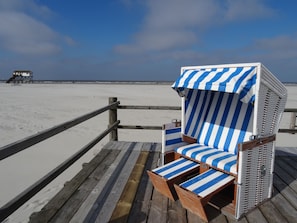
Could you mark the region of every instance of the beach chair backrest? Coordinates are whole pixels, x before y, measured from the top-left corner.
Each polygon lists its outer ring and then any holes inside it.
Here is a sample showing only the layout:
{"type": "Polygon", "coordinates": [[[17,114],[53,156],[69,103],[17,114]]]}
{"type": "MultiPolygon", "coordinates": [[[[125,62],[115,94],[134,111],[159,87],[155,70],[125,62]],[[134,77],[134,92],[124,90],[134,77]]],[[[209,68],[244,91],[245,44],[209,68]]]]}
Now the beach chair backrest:
{"type": "Polygon", "coordinates": [[[237,145],[242,142],[247,141],[254,132],[255,127],[253,118],[255,111],[254,107],[256,91],[258,64],[232,64],[230,65],[199,66],[191,67],[182,67],[180,76],[172,86],[179,94],[183,99],[183,104],[182,131],[186,139],[197,140],[197,143],[209,146],[221,150],[237,154],[237,145]]]}
{"type": "Polygon", "coordinates": [[[237,154],[237,145],[241,142],[248,141],[252,134],[253,120],[253,103],[244,103],[239,99],[239,95],[232,93],[214,91],[204,90],[189,90],[187,97],[184,101],[184,135],[197,139],[197,143],[205,145],[225,151],[237,154]]]}
{"type": "Polygon", "coordinates": [[[257,137],[264,137],[272,134],[276,134],[282,113],[285,105],[287,94],[286,90],[282,83],[264,66],[260,63],[245,63],[241,64],[231,64],[196,66],[187,66],[181,68],[181,74],[171,87],[182,97],[182,133],[185,135],[184,140],[191,142],[197,141],[198,143],[236,154],[238,143],[244,142],[249,140],[250,136],[257,137]]]}

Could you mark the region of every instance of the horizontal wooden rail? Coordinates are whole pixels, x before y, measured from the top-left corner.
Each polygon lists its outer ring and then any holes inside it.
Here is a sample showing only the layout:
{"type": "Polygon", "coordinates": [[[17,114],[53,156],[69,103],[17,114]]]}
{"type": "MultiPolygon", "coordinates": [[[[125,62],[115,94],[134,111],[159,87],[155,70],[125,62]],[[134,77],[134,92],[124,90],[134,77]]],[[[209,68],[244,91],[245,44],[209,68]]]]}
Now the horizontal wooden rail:
{"type": "Polygon", "coordinates": [[[287,112],[291,113],[291,117],[289,129],[279,129],[279,132],[282,133],[289,133],[293,134],[297,133],[297,128],[296,130],[297,125],[296,125],[297,109],[295,108],[287,108],[283,111],[286,112],[287,112]]]}
{"type": "MultiPolygon", "coordinates": [[[[124,109],[147,110],[181,110],[181,107],[179,106],[154,106],[138,105],[118,105],[117,108],[120,109],[124,109]]],[[[297,108],[286,108],[285,107],[284,112],[297,112],[297,108]]]]}
{"type": "MultiPolygon", "coordinates": [[[[118,104],[117,109],[122,109],[141,110],[181,110],[181,107],[179,106],[155,106],[135,105],[119,105],[118,104]]],[[[162,126],[152,126],[132,125],[119,125],[118,128],[121,129],[136,129],[155,130],[161,130],[162,128],[162,126]]],[[[293,134],[297,133],[297,129],[289,128],[291,129],[279,129],[278,133],[289,133],[293,134]]],[[[297,113],[297,108],[286,108],[285,107],[284,112],[288,112],[297,113]]],[[[295,124],[294,127],[296,127],[295,124]]]]}
{"type": "Polygon", "coordinates": [[[150,126],[134,125],[119,125],[118,128],[121,129],[139,129],[154,130],[162,130],[162,126],[150,126]]]}
{"type": "Polygon", "coordinates": [[[284,112],[296,112],[297,114],[297,108],[286,108],[285,107],[284,112]]]}
{"type": "MultiPolygon", "coordinates": [[[[181,110],[181,107],[179,106],[155,106],[137,105],[120,105],[116,108],[121,109],[140,110],[181,110]]],[[[120,125],[119,124],[118,129],[126,129],[151,130],[162,130],[162,126],[153,126],[135,125],[120,125]]]]}
{"type": "Polygon", "coordinates": [[[120,102],[116,102],[114,103],[109,105],[89,113],[69,121],[56,126],[47,130],[41,132],[34,135],[13,143],[0,148],[0,160],[4,159],[21,151],[27,148],[53,136],[85,121],[112,108],[116,108],[120,102]]]}
{"type": "Polygon", "coordinates": [[[297,133],[297,129],[279,129],[278,132],[281,133],[289,133],[293,134],[297,133]]]}
{"type": "MultiPolygon", "coordinates": [[[[121,109],[140,110],[181,110],[181,107],[179,106],[155,106],[135,105],[119,105],[118,104],[117,109],[121,109]]],[[[118,128],[121,129],[126,129],[153,130],[162,130],[162,126],[151,126],[133,125],[119,125],[118,128]]],[[[278,133],[289,133],[293,134],[297,133],[297,129],[291,128],[289,129],[279,129],[278,133]]],[[[288,112],[297,113],[297,108],[287,108],[283,111],[286,112],[288,112]]]]}
{"type": "MultiPolygon", "coordinates": [[[[129,129],[134,130],[132,129],[138,130],[136,129],[143,130],[162,130],[162,126],[151,126],[135,125],[120,125],[119,124],[118,129],[129,129]]],[[[293,134],[297,133],[297,129],[279,129],[278,133],[289,133],[293,134]]]]}
{"type": "Polygon", "coordinates": [[[119,104],[118,109],[134,109],[151,110],[181,110],[181,107],[179,106],[150,106],[134,105],[120,105],[119,104]]]}

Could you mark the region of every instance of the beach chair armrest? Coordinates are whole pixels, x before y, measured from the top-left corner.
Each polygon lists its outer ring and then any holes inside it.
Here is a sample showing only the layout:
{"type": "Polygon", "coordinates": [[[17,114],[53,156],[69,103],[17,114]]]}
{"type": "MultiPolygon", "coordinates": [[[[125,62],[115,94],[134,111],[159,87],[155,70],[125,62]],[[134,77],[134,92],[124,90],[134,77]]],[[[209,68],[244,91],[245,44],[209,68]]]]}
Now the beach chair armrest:
{"type": "Polygon", "coordinates": [[[276,137],[276,135],[274,134],[272,135],[271,135],[264,137],[257,138],[249,141],[245,142],[239,144],[239,150],[242,151],[249,150],[257,147],[268,143],[274,141],[275,141],[276,137]]]}
{"type": "Polygon", "coordinates": [[[170,150],[172,150],[175,145],[179,144],[182,142],[182,138],[180,122],[171,122],[173,123],[168,123],[163,125],[162,134],[162,151],[164,152],[170,150]]]}
{"type": "MultiPolygon", "coordinates": [[[[166,124],[163,125],[162,134],[162,159],[165,156],[166,152],[171,151],[172,151],[176,148],[182,146],[186,144],[187,143],[183,142],[181,130],[181,126],[180,122],[176,121],[174,121],[174,122],[166,124]]],[[[162,160],[162,164],[164,164],[164,159],[163,159],[162,160]]]]}

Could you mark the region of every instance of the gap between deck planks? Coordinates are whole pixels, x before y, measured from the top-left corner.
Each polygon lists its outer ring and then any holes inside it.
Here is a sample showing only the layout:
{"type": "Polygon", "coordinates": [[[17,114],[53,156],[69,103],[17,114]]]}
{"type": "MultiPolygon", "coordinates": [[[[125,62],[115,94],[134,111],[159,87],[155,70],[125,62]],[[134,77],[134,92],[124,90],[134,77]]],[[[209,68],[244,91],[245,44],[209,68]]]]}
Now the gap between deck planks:
{"type": "MultiPolygon", "coordinates": [[[[165,222],[202,222],[196,215],[182,208],[179,201],[173,202],[168,199],[153,189],[152,185],[149,180],[145,170],[155,168],[159,163],[160,150],[161,145],[156,143],[116,142],[109,142],[96,157],[87,164],[83,165],[82,169],[41,211],[31,215],[30,222],[145,222],[165,222]]],[[[250,212],[237,222],[296,222],[297,216],[297,156],[293,156],[282,153],[282,156],[276,156],[275,163],[274,186],[274,194],[272,198],[250,212]]],[[[209,204],[207,210],[210,216],[210,222],[236,222],[235,220],[223,215],[209,204]]]]}

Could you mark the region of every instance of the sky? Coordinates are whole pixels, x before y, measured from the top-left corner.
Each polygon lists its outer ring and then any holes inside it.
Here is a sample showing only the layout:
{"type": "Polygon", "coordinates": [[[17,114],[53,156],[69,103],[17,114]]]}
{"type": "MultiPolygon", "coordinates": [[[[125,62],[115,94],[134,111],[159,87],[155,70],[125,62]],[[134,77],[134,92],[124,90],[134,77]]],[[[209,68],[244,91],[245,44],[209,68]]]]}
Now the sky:
{"type": "Polygon", "coordinates": [[[174,81],[180,74],[181,66],[238,63],[261,62],[283,82],[297,82],[297,2],[292,0],[139,0],[0,0],[0,80],[8,79],[14,70],[33,70],[34,80],[111,80],[134,81],[174,81]]]}

